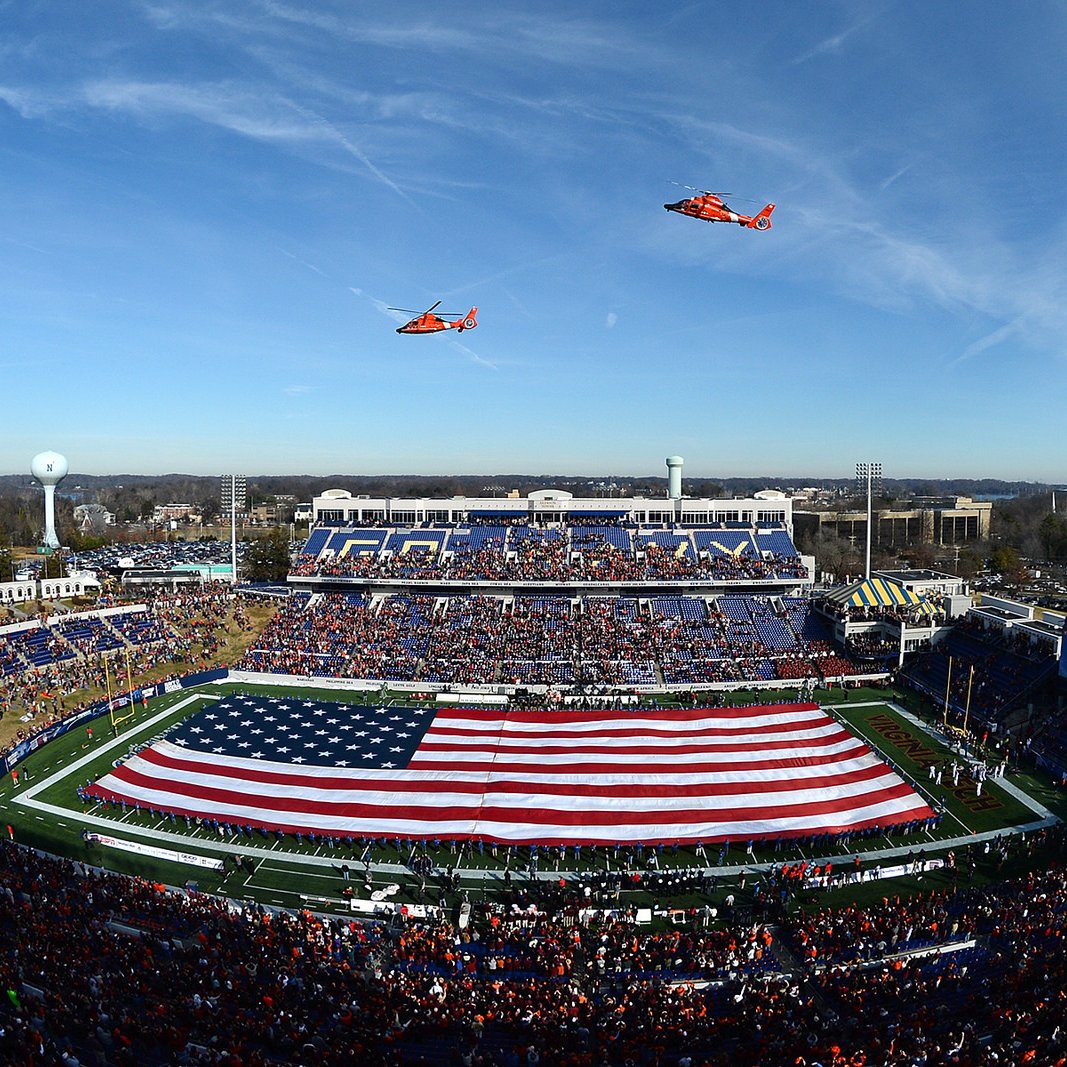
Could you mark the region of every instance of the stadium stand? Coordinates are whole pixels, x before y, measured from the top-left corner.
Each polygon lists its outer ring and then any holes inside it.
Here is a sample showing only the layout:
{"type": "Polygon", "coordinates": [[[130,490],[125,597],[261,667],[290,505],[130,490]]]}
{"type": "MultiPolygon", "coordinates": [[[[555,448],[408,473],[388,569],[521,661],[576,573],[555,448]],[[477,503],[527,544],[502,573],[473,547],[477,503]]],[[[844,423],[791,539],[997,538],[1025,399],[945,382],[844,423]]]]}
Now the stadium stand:
{"type": "MultiPolygon", "coordinates": [[[[442,915],[421,922],[403,914],[395,924],[262,909],[52,859],[0,842],[0,976],[9,992],[0,1007],[0,1062],[22,1065],[77,1063],[259,1067],[275,1064],[479,1064],[483,1067],[697,1064],[707,1067],[917,1067],[1067,1064],[1062,1006],[1067,980],[1067,879],[1061,865],[1036,865],[1018,880],[1000,881],[990,861],[982,885],[971,884],[982,851],[969,846],[952,866],[952,886],[902,899],[887,892],[872,903],[832,907],[817,898],[812,878],[844,884],[862,875],[848,864],[772,863],[739,901],[715,888],[708,871],[660,871],[637,855],[573,854],[577,875],[506,880],[504,892],[470,906],[470,923],[456,921],[464,898],[452,872],[409,864],[419,894],[437,895],[442,915]],[[661,928],[640,929],[628,892],[649,894],[661,928]]],[[[806,597],[775,594],[633,595],[627,581],[703,577],[760,581],[800,566],[786,531],[772,527],[637,531],[592,518],[549,531],[490,517],[458,527],[394,531],[346,526],[313,531],[293,575],[410,579],[612,581],[615,595],[514,595],[334,585],[296,592],[238,666],[267,673],[450,684],[662,686],[828,678],[862,673],[868,666],[833,648],[829,626],[806,597]]],[[[37,626],[30,637],[0,633],[0,665],[5,685],[100,684],[100,656],[129,650],[137,672],[213,639],[220,604],[193,597],[158,600],[137,611],[37,626]]],[[[1021,644],[963,627],[949,639],[962,664],[983,668],[978,700],[995,713],[1043,675],[1021,644]]],[[[992,844],[994,854],[1042,847],[1063,852],[1062,827],[992,844]]],[[[1063,723],[1046,731],[1051,751],[1067,745],[1063,723]]],[[[321,847],[351,860],[352,846],[324,840],[321,847]]],[[[936,687],[940,664],[921,663],[936,687]]],[[[525,853],[536,876],[536,846],[525,853]]]]}
{"type": "Polygon", "coordinates": [[[811,580],[786,530],[746,528],[713,530],[682,528],[639,531],[598,518],[545,528],[495,521],[450,528],[375,529],[363,528],[318,528],[313,530],[291,569],[292,579],[312,577],[364,579],[467,581],[599,581],[622,583],[638,581],[796,583],[811,580]]]}
{"type": "MultiPolygon", "coordinates": [[[[519,876],[501,899],[476,906],[463,927],[447,917],[383,926],[375,921],[261,909],[49,858],[4,841],[0,847],[0,976],[8,993],[0,1006],[0,1058],[16,1067],[44,1064],[246,1067],[285,1064],[447,1065],[584,1067],[643,1063],[746,1067],[786,1064],[878,1067],[1059,1065],[1067,1056],[1061,1000],[1067,979],[1067,880],[1062,867],[1031,863],[1019,877],[970,885],[981,850],[971,847],[954,867],[954,884],[909,898],[887,897],[872,905],[789,907],[806,880],[799,864],[771,868],[743,901],[717,894],[718,906],[671,907],[673,895],[710,890],[704,874],[622,871],[534,881],[519,876]],[[650,931],[635,927],[633,909],[618,901],[619,891],[646,882],[676,926],[650,931]]],[[[447,914],[459,899],[451,870],[430,875],[447,914]]],[[[1016,845],[1024,861],[1036,846],[1063,848],[1061,828],[1016,845]]],[[[1004,842],[992,859],[1002,863],[1012,845],[1004,842]]]]}
{"type": "Polygon", "coordinates": [[[378,595],[332,592],[293,596],[239,665],[242,669],[321,676],[362,677],[380,681],[494,683],[547,686],[589,682],[621,686],[762,682],[857,675],[868,668],[833,650],[823,620],[816,622],[809,601],[749,596],[621,598],[567,597],[378,595]]]}
{"type": "Polygon", "coordinates": [[[702,530],[694,533],[697,549],[716,557],[736,559],[741,556],[756,557],[758,553],[749,530],[728,530],[706,531],[702,530]]]}
{"type": "Polygon", "coordinates": [[[1005,716],[1034,692],[1037,687],[1051,680],[1056,672],[1055,660],[1009,630],[1004,632],[986,626],[969,616],[958,621],[945,638],[930,651],[914,658],[902,673],[902,679],[937,700],[944,701],[947,688],[950,707],[962,713],[969,705],[970,713],[988,726],[997,723],[1004,724],[1005,716]],[[951,679],[949,672],[950,658],[952,662],[951,679]]]}
{"type": "MultiPolygon", "coordinates": [[[[173,662],[202,663],[218,651],[218,630],[232,607],[229,584],[211,583],[177,597],[156,594],[146,603],[117,608],[101,603],[100,608],[26,624],[14,624],[0,628],[0,713],[16,710],[37,728],[85,707],[84,692],[90,689],[107,690],[109,670],[112,683],[117,685],[120,673],[124,678],[128,667],[133,677],[173,662]]],[[[233,617],[246,624],[237,606],[233,617]]]]}
{"type": "Polygon", "coordinates": [[[122,637],[100,616],[83,615],[69,620],[62,620],[56,628],[66,641],[84,655],[89,653],[106,651],[121,647],[123,643],[122,637]]]}
{"type": "Polygon", "coordinates": [[[62,637],[61,633],[43,625],[11,634],[9,638],[10,646],[21,659],[32,667],[40,668],[72,658],[76,655],[75,649],[62,637]]]}

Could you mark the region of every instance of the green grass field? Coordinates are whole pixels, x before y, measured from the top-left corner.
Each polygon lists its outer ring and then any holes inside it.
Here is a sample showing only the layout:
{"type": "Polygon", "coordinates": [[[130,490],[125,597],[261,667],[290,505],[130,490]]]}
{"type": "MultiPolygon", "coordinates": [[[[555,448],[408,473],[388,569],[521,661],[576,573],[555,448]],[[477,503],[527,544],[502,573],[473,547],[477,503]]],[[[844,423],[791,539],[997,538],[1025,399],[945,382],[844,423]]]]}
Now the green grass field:
{"type": "MultiPolygon", "coordinates": [[[[367,895],[358,849],[342,846],[335,851],[291,838],[257,834],[221,836],[178,817],[176,821],[79,802],[76,788],[98,779],[134,748],[146,744],[168,726],[233,691],[288,695],[284,687],[215,685],[156,698],[124,725],[114,739],[106,718],[95,721],[91,742],[82,727],[34,752],[21,766],[18,786],[6,775],[0,788],[0,808],[17,841],[95,865],[177,886],[193,880],[200,890],[290,908],[307,904],[318,910],[348,910],[341,891],[348,886],[359,898],[367,895]],[[228,860],[224,871],[85,842],[82,835],[88,829],[126,841],[191,855],[228,860]],[[353,880],[344,883],[340,873],[342,863],[350,868],[353,880]],[[242,856],[242,867],[233,866],[236,855],[242,856]]],[[[1010,773],[1006,788],[989,780],[978,798],[971,782],[953,790],[946,774],[943,788],[934,787],[925,766],[954,758],[950,749],[895,708],[882,690],[820,693],[818,698],[888,760],[945,814],[939,830],[922,838],[884,836],[855,841],[834,860],[849,860],[857,852],[870,865],[892,848],[922,848],[930,857],[951,847],[959,851],[972,839],[979,844],[986,834],[1014,832],[1049,815],[1067,818],[1067,798],[1052,784],[1032,774],[1010,773]]],[[[456,865],[464,871],[464,885],[473,900],[498,891],[507,850],[486,848],[458,858],[446,848],[434,857],[439,866],[456,865]]],[[[779,853],[769,844],[747,857],[737,842],[726,857],[713,899],[737,888],[743,869],[748,887],[758,878],[758,866],[811,858],[787,841],[779,853]]],[[[401,888],[394,900],[415,900],[417,879],[404,867],[410,851],[390,845],[372,850],[370,873],[373,889],[397,882],[401,888]]],[[[894,880],[893,893],[949,883],[950,873],[929,874],[922,882],[910,876],[894,880]]],[[[664,850],[662,867],[704,867],[689,847],[664,850]]],[[[860,899],[886,894],[886,882],[860,884],[831,892],[860,899]]],[[[335,689],[299,689],[306,698],[363,702],[361,695],[335,689]]],[[[541,877],[556,876],[552,860],[541,865],[541,877]]],[[[630,897],[635,905],[649,903],[648,893],[637,892],[630,897]]],[[[687,897],[671,901],[676,906],[706,902],[687,897]]],[[[718,859],[718,846],[707,846],[711,864],[718,859]]],[[[754,699],[754,694],[733,694],[735,702],[754,699]]],[[[978,869],[974,877],[989,877],[994,870],[978,869]]]]}

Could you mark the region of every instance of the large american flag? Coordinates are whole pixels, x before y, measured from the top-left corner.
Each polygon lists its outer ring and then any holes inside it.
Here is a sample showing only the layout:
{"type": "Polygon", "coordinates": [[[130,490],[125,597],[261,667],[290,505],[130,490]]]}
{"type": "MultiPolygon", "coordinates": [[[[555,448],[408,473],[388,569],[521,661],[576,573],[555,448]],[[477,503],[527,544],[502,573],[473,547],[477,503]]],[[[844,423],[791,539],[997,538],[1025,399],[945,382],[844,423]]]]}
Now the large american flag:
{"type": "Polygon", "coordinates": [[[603,843],[743,840],[892,825],[933,815],[921,798],[863,742],[814,704],[631,712],[578,712],[392,708],[234,694],[195,715],[125,761],[88,790],[97,797],[248,826],[336,836],[468,839],[517,843],[603,843]]]}

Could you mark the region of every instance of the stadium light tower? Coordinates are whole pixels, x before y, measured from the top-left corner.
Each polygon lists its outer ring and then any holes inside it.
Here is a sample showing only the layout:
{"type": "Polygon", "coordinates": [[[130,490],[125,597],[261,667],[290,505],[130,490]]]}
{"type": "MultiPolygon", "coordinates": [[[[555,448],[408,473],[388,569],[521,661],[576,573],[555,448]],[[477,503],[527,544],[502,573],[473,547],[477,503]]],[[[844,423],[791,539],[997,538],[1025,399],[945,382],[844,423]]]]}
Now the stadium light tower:
{"type": "Polygon", "coordinates": [[[866,482],[867,508],[865,579],[869,580],[871,576],[871,557],[873,514],[873,488],[875,484],[881,485],[882,471],[882,466],[880,462],[861,462],[856,464],[856,479],[861,488],[866,482]]]}
{"type": "MultiPolygon", "coordinates": [[[[229,491],[231,538],[231,583],[235,588],[238,580],[237,561],[237,540],[236,527],[238,484],[238,477],[232,473],[229,477],[229,491]]],[[[223,475],[224,484],[227,476],[223,475]]]]}

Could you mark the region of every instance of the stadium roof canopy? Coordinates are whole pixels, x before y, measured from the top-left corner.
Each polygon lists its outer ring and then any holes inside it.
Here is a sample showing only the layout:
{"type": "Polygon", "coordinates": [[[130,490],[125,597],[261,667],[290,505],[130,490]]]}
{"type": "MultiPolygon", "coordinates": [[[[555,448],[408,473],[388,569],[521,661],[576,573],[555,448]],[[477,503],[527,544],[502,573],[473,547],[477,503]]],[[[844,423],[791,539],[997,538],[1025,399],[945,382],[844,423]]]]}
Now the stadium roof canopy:
{"type": "Polygon", "coordinates": [[[887,607],[902,606],[927,607],[925,599],[908,589],[893,582],[878,578],[871,578],[836,589],[827,594],[826,600],[844,606],[868,606],[887,607]]]}

